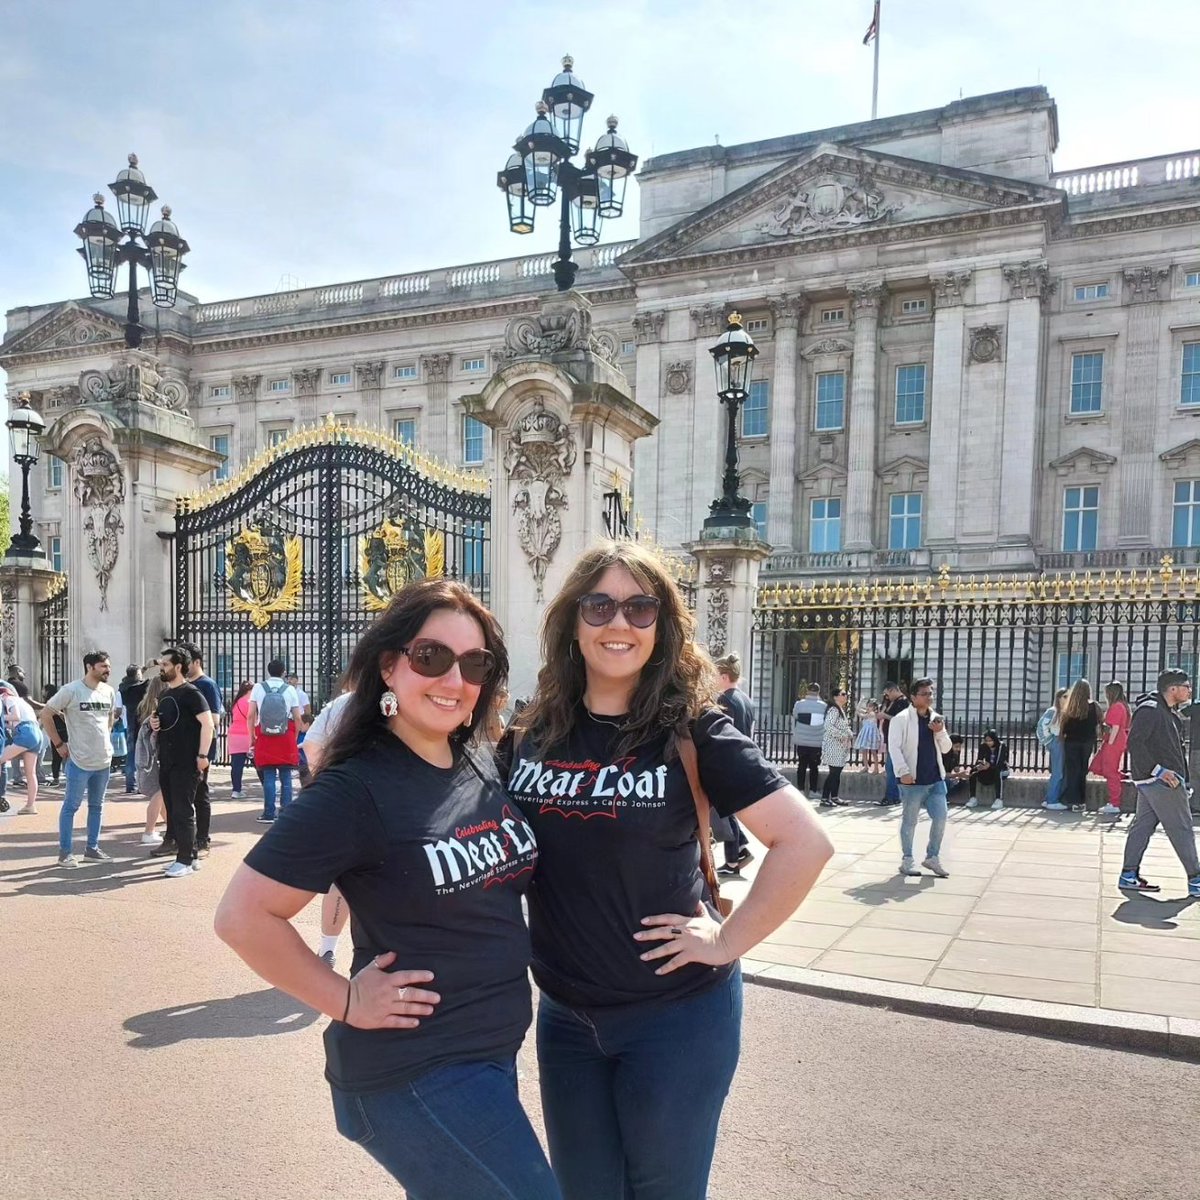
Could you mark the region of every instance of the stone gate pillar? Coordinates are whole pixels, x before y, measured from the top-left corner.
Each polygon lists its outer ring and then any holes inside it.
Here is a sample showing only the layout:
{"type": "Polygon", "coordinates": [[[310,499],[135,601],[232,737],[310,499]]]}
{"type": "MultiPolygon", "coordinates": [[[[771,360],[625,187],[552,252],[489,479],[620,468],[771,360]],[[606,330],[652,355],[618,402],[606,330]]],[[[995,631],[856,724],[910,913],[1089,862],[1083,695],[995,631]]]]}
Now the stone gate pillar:
{"type": "Polygon", "coordinates": [[[505,629],[510,655],[510,689],[515,698],[532,695],[540,662],[539,627],[545,604],[556,594],[575,559],[588,545],[606,536],[603,497],[607,491],[628,492],[632,481],[632,446],[656,427],[657,419],[631,399],[629,384],[616,364],[619,341],[613,333],[592,330],[591,304],[576,292],[545,299],[536,315],[513,318],[506,332],[505,363],[479,394],[463,397],[464,408],[493,429],[496,475],[493,490],[491,565],[491,605],[505,629]]]}
{"type": "Polygon", "coordinates": [[[709,531],[715,536],[703,537],[685,547],[699,562],[696,613],[698,626],[697,639],[715,659],[734,651],[739,654],[745,668],[750,662],[751,639],[760,565],[771,552],[771,547],[757,537],[755,529],[728,528],[709,531]]]}
{"type": "Polygon", "coordinates": [[[50,596],[52,588],[61,581],[59,575],[49,567],[46,557],[22,556],[4,556],[0,563],[0,643],[5,671],[10,664],[21,664],[35,699],[40,699],[45,684],[58,681],[43,679],[39,623],[40,607],[50,596]]]}

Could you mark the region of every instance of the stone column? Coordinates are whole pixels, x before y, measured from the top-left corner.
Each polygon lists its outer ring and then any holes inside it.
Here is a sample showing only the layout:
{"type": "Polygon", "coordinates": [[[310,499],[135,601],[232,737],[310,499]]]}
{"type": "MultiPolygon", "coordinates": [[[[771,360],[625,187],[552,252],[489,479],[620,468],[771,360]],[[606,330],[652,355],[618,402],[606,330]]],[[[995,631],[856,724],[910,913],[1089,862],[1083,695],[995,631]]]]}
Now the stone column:
{"type": "MultiPolygon", "coordinates": [[[[1005,356],[1003,449],[1000,458],[999,541],[1027,549],[1023,564],[1007,555],[1006,564],[1035,566],[1034,555],[1041,401],[1043,305],[1056,287],[1049,279],[1047,264],[1028,262],[1002,269],[1010,288],[1005,356]]],[[[971,355],[974,361],[987,362],[993,346],[1000,347],[1001,333],[989,326],[972,332],[971,355]]]]}
{"type": "MultiPolygon", "coordinates": [[[[1151,417],[1138,415],[1157,413],[1158,362],[1160,346],[1159,285],[1170,274],[1167,267],[1142,267],[1124,272],[1125,300],[1128,312],[1124,372],[1125,381],[1120,459],[1120,512],[1118,544],[1122,546],[1146,546],[1151,544],[1153,503],[1155,422],[1151,417]]],[[[1109,408],[1111,401],[1105,397],[1105,409],[1109,408]]]]}
{"type": "Polygon", "coordinates": [[[293,394],[297,402],[297,425],[312,425],[319,419],[319,392],[322,375],[322,366],[296,369],[292,374],[293,394]]]}
{"type": "Polygon", "coordinates": [[[687,512],[681,515],[687,529],[696,528],[707,514],[713,498],[722,494],[721,479],[723,471],[727,413],[715,394],[713,358],[708,351],[726,325],[726,307],[720,304],[710,303],[691,310],[694,338],[694,358],[692,375],[694,394],[691,425],[692,445],[689,498],[687,512]]]}
{"type": "Polygon", "coordinates": [[[448,373],[451,357],[450,353],[434,353],[420,357],[422,377],[427,383],[426,395],[427,401],[423,424],[425,436],[421,439],[425,450],[446,462],[460,462],[461,456],[450,454],[451,432],[449,426],[448,373]]]}
{"type": "Polygon", "coordinates": [[[805,298],[784,296],[769,300],[773,316],[775,355],[769,430],[770,462],[768,508],[768,540],[775,552],[793,549],[795,535],[794,503],[796,480],[797,427],[796,416],[798,326],[806,308],[805,298]]]}
{"type": "Polygon", "coordinates": [[[230,476],[234,475],[255,457],[259,449],[258,440],[257,403],[261,381],[261,374],[234,376],[233,383],[236,400],[236,427],[231,452],[230,476]]]}
{"type": "Polygon", "coordinates": [[[60,683],[65,681],[43,679],[38,625],[39,607],[48,597],[50,588],[59,577],[50,567],[46,558],[9,555],[0,560],[0,603],[2,607],[0,618],[5,666],[14,662],[23,665],[27,680],[36,699],[48,683],[60,683]]]}
{"type": "MultiPolygon", "coordinates": [[[[362,424],[382,430],[383,426],[381,390],[385,365],[383,360],[355,364],[354,368],[362,398],[360,408],[362,424]]],[[[387,428],[384,432],[390,435],[392,431],[387,428]]]]}
{"type": "Polygon", "coordinates": [[[770,553],[771,547],[757,539],[754,529],[717,531],[718,536],[701,538],[686,547],[699,561],[697,605],[697,639],[714,658],[736,651],[746,664],[750,661],[751,638],[760,564],[770,553]]]}
{"type": "Polygon", "coordinates": [[[963,382],[964,304],[965,292],[971,278],[971,271],[962,271],[931,277],[935,299],[934,338],[930,403],[930,465],[925,540],[930,547],[950,549],[956,544],[959,458],[963,382]]]}
{"type": "Polygon", "coordinates": [[[874,546],[876,481],[877,379],[877,339],[879,312],[883,289],[882,282],[873,281],[850,287],[855,321],[852,384],[849,401],[848,475],[845,549],[851,552],[872,550],[874,546]]]}
{"type": "MultiPolygon", "coordinates": [[[[666,311],[636,312],[632,319],[637,345],[636,374],[636,402],[657,419],[662,417],[660,389],[662,355],[661,344],[666,318],[666,311]]],[[[659,437],[642,439],[636,447],[633,499],[636,510],[647,520],[658,541],[670,540],[659,527],[660,504],[661,500],[659,475],[661,459],[659,437]]]]}

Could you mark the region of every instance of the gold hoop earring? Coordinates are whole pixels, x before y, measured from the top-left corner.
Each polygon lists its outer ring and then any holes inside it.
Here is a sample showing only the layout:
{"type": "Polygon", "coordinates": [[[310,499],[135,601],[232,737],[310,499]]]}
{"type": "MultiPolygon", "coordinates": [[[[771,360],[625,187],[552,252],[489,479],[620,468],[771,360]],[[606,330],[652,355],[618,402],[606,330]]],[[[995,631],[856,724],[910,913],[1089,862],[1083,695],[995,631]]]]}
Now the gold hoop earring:
{"type": "Polygon", "coordinates": [[[572,663],[578,665],[582,665],[582,657],[579,651],[578,642],[573,639],[570,643],[568,652],[568,656],[572,663]]]}

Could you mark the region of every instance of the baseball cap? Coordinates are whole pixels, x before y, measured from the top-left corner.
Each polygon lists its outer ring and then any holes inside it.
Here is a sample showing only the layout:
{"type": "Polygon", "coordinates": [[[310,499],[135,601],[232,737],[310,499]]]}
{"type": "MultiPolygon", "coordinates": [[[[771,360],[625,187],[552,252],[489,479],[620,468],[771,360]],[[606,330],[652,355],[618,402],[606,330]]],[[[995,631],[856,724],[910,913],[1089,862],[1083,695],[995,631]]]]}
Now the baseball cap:
{"type": "Polygon", "coordinates": [[[1164,693],[1170,686],[1190,686],[1191,680],[1187,672],[1180,669],[1171,668],[1161,671],[1156,682],[1159,693],[1164,693]]]}

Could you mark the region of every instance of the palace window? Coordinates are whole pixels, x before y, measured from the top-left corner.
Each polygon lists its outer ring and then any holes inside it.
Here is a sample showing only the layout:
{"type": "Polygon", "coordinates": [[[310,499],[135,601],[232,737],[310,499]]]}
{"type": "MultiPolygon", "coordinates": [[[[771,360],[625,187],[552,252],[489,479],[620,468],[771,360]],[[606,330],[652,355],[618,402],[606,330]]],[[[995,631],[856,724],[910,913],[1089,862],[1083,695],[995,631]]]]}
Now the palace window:
{"type": "Polygon", "coordinates": [[[53,571],[60,573],[63,571],[63,540],[61,536],[53,536],[48,539],[50,564],[53,571]]]}
{"type": "Polygon", "coordinates": [[[1073,290],[1074,301],[1081,302],[1107,299],[1109,295],[1109,287],[1108,282],[1079,285],[1076,285],[1073,290]]]}
{"type": "Polygon", "coordinates": [[[919,548],[921,544],[922,504],[922,493],[897,493],[890,496],[889,517],[888,550],[910,550],[919,548]]]}
{"type": "Polygon", "coordinates": [[[844,425],[845,403],[845,372],[820,372],[816,377],[816,398],[815,429],[819,431],[840,430],[844,425]]]}
{"type": "Polygon", "coordinates": [[[1200,481],[1177,481],[1174,486],[1173,509],[1173,524],[1172,547],[1200,547],[1200,481]]]}
{"type": "Polygon", "coordinates": [[[411,446],[415,444],[416,419],[412,418],[398,418],[393,421],[393,437],[400,442],[411,446]]]}
{"type": "Polygon", "coordinates": [[[463,552],[462,573],[467,576],[476,576],[484,573],[484,556],[485,534],[483,522],[468,522],[464,525],[463,536],[463,552]]]}
{"type": "Polygon", "coordinates": [[[414,364],[402,364],[393,367],[393,378],[400,380],[416,380],[418,377],[418,367],[414,364]]]}
{"type": "Polygon", "coordinates": [[[1181,381],[1180,404],[1184,406],[1200,405],[1200,342],[1191,342],[1183,344],[1181,381]]]}
{"type": "Polygon", "coordinates": [[[210,387],[210,398],[217,399],[229,398],[231,395],[231,385],[214,385],[210,387]]]}
{"type": "Polygon", "coordinates": [[[845,307],[834,307],[821,310],[820,318],[821,324],[831,324],[845,322],[845,307]]]}
{"type": "Polygon", "coordinates": [[[769,385],[766,380],[751,380],[747,398],[742,408],[742,436],[746,438],[763,437],[768,433],[769,385]]]}
{"type": "Polygon", "coordinates": [[[277,447],[287,439],[291,431],[288,427],[281,427],[279,428],[272,428],[267,430],[267,444],[269,448],[277,447]]]}
{"type": "Polygon", "coordinates": [[[895,418],[896,424],[921,424],[925,419],[926,385],[926,364],[911,364],[899,366],[896,371],[896,387],[895,418]]]}
{"type": "Polygon", "coordinates": [[[752,318],[746,320],[744,328],[746,332],[750,334],[760,333],[766,333],[768,329],[768,318],[752,318]]]}
{"type": "Polygon", "coordinates": [[[481,465],[484,460],[484,426],[477,418],[464,414],[462,430],[463,446],[463,462],[468,465],[481,465]]]}
{"type": "Polygon", "coordinates": [[[230,445],[230,439],[228,434],[216,434],[209,437],[210,449],[214,452],[225,456],[225,460],[214,469],[213,476],[214,480],[224,480],[230,477],[230,465],[229,461],[230,445]]]}
{"type": "Polygon", "coordinates": [[[1076,651],[1060,651],[1057,656],[1056,667],[1056,688],[1061,689],[1070,689],[1077,680],[1087,677],[1087,653],[1083,650],[1076,651]]]}
{"type": "Polygon", "coordinates": [[[630,356],[634,354],[637,346],[633,340],[623,340],[620,345],[620,352],[622,356],[630,356]]]}
{"type": "Polygon", "coordinates": [[[1064,490],[1062,551],[1067,552],[1088,552],[1097,549],[1098,530],[1099,486],[1085,486],[1069,487],[1064,490]]]}
{"type": "Polygon", "coordinates": [[[1184,284],[1185,288],[1195,288],[1200,287],[1200,271],[1190,271],[1185,273],[1184,284]]]}
{"type": "Polygon", "coordinates": [[[920,298],[911,298],[902,300],[901,305],[901,315],[916,315],[926,313],[928,308],[928,302],[927,298],[922,297],[920,298]]]}
{"type": "Polygon", "coordinates": [[[64,465],[63,460],[52,455],[48,455],[46,460],[47,468],[47,488],[52,489],[59,489],[63,488],[64,473],[63,469],[64,465]]]}
{"type": "Polygon", "coordinates": [[[484,358],[480,357],[474,357],[472,358],[464,358],[461,363],[462,372],[475,373],[483,372],[486,368],[486,362],[484,358]]]}
{"type": "Polygon", "coordinates": [[[329,381],[332,386],[349,386],[352,382],[352,374],[349,372],[335,372],[330,374],[329,381]]]}
{"type": "Polygon", "coordinates": [[[1076,353],[1072,355],[1070,410],[1071,415],[1084,415],[1099,414],[1102,410],[1103,374],[1104,352],[1089,352],[1076,353]]]}
{"type": "Polygon", "coordinates": [[[291,391],[289,379],[275,379],[270,381],[268,390],[272,393],[287,393],[291,391]]]}
{"type": "Polygon", "coordinates": [[[751,515],[755,525],[758,538],[763,541],[767,541],[768,506],[766,501],[760,501],[752,504],[751,515]]]}
{"type": "Polygon", "coordinates": [[[841,550],[841,498],[816,498],[811,501],[810,508],[809,553],[814,554],[833,553],[841,550]]]}

